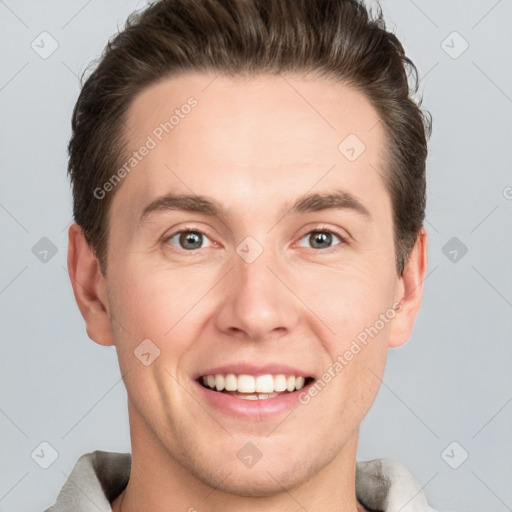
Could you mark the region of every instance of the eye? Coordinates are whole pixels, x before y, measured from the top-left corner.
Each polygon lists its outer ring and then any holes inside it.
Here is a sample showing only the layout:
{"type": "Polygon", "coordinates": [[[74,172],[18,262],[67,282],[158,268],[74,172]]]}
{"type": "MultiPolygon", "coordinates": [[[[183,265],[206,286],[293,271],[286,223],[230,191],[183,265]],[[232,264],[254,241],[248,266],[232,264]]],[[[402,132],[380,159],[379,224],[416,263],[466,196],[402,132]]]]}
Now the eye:
{"type": "Polygon", "coordinates": [[[310,247],[317,249],[327,249],[332,247],[333,242],[333,238],[338,240],[341,243],[345,242],[345,239],[341,236],[328,229],[323,228],[317,230],[311,231],[302,238],[299,243],[300,246],[304,247],[301,242],[306,239],[307,239],[306,243],[311,243],[310,247]]]}
{"type": "Polygon", "coordinates": [[[178,248],[190,251],[207,247],[212,245],[210,241],[206,235],[200,231],[196,230],[183,230],[177,232],[166,239],[166,242],[175,247],[178,243],[178,248]],[[202,245],[205,240],[209,241],[207,245],[202,245]]]}

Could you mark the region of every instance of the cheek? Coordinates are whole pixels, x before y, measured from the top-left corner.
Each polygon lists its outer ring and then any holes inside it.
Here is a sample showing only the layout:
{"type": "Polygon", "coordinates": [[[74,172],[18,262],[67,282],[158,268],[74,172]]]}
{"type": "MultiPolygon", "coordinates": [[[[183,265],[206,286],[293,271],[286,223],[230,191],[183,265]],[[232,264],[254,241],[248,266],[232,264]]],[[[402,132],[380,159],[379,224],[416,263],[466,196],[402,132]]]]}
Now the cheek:
{"type": "Polygon", "coordinates": [[[181,284],[167,275],[150,274],[145,270],[118,266],[112,276],[109,291],[109,300],[111,307],[112,322],[120,363],[124,370],[140,367],[142,354],[150,353],[150,357],[159,362],[165,360],[173,373],[182,352],[186,351],[188,340],[186,336],[177,336],[181,319],[186,318],[187,311],[192,307],[191,298],[181,292],[181,284]]]}
{"type": "Polygon", "coordinates": [[[342,388],[340,394],[344,397],[340,402],[339,415],[345,414],[350,410],[350,415],[357,419],[356,424],[360,424],[363,419],[371,407],[376,397],[380,387],[382,375],[384,371],[387,352],[384,345],[375,339],[369,342],[373,344],[362,348],[361,352],[354,357],[344,368],[344,372],[339,384],[342,388]]]}
{"type": "MultiPolygon", "coordinates": [[[[128,262],[124,265],[116,267],[115,274],[111,276],[109,296],[114,298],[112,312],[114,318],[112,322],[119,361],[123,373],[134,369],[147,385],[152,386],[151,381],[161,380],[166,382],[170,379],[169,374],[177,377],[180,381],[185,378],[183,373],[187,356],[193,349],[194,344],[200,337],[216,305],[211,302],[213,294],[208,293],[215,286],[216,276],[214,272],[174,270],[149,267],[128,262]],[[136,357],[148,352],[157,356],[153,362],[140,374],[141,360],[136,357]],[[161,376],[149,376],[160,369],[161,376]]],[[[171,380],[167,385],[173,387],[175,382],[171,380]]]]}
{"type": "Polygon", "coordinates": [[[166,424],[165,411],[169,409],[176,410],[183,409],[180,396],[180,382],[183,377],[180,373],[180,363],[196,334],[190,328],[186,321],[194,315],[186,315],[192,305],[193,299],[184,298],[178,283],[169,284],[169,275],[165,280],[162,275],[150,274],[139,269],[118,267],[112,276],[109,294],[111,307],[112,321],[119,363],[128,393],[133,405],[146,417],[153,417],[154,424],[166,424]]]}
{"type": "Polygon", "coordinates": [[[127,265],[116,268],[116,273],[112,278],[112,295],[115,299],[115,311],[132,337],[154,337],[160,339],[166,335],[180,319],[184,317],[202,291],[189,283],[188,289],[182,272],[155,271],[145,266],[127,265]]]}
{"type": "MultiPolygon", "coordinates": [[[[352,269],[343,273],[328,272],[324,281],[326,285],[321,288],[310,288],[311,292],[305,301],[310,307],[325,323],[330,329],[324,331],[323,343],[330,360],[324,370],[319,388],[325,383],[326,393],[320,392],[323,397],[321,401],[329,397],[329,405],[326,401],[326,410],[334,404],[332,411],[334,421],[351,416],[362,419],[371,406],[379,389],[380,381],[385,367],[389,334],[391,325],[397,313],[393,308],[393,300],[396,283],[394,268],[373,270],[371,266],[366,266],[356,270],[352,269]]],[[[302,296],[307,297],[305,287],[302,296]]]]}
{"type": "Polygon", "coordinates": [[[310,310],[323,320],[336,340],[334,344],[342,349],[348,341],[356,337],[367,328],[373,327],[377,321],[378,331],[384,331],[382,335],[387,335],[387,331],[379,320],[384,317],[386,325],[393,316],[393,300],[397,283],[393,267],[379,269],[378,262],[374,264],[362,264],[339,270],[328,268],[308,272],[304,271],[296,274],[301,276],[301,284],[297,283],[298,294],[310,310]]]}
{"type": "MultiPolygon", "coordinates": [[[[330,421],[333,428],[342,429],[344,435],[348,435],[362,421],[376,398],[385,368],[387,352],[387,340],[389,325],[386,325],[381,331],[362,330],[354,337],[345,332],[330,340],[328,350],[331,360],[316,383],[318,399],[312,396],[311,400],[318,400],[318,404],[325,413],[326,424],[330,421]]],[[[308,396],[303,400],[308,402],[308,396]]]]}

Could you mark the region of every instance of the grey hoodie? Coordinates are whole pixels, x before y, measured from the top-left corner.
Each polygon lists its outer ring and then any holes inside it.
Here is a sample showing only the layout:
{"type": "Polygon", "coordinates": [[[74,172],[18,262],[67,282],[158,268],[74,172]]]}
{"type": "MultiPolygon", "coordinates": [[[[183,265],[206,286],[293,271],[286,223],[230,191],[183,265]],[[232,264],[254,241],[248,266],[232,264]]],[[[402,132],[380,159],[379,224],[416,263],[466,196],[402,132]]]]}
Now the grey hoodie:
{"type": "MultiPolygon", "coordinates": [[[[112,512],[110,504],[125,488],[129,479],[131,464],[131,454],[100,451],[83,454],[79,459],[60,492],[54,505],[44,512],[112,512]]],[[[436,512],[428,504],[419,484],[400,462],[388,459],[377,459],[364,462],[357,462],[356,477],[356,492],[358,500],[367,508],[376,512],[436,512]]]]}

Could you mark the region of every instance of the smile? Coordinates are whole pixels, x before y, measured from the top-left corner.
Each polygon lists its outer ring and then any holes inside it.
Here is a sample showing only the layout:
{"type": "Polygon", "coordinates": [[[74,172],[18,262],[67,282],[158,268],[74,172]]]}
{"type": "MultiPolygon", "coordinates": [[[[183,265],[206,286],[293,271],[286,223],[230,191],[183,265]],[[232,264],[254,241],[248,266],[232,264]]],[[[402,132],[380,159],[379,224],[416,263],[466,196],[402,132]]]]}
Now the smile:
{"type": "Polygon", "coordinates": [[[277,397],[281,395],[300,390],[313,378],[306,378],[299,376],[279,374],[275,375],[269,374],[255,376],[244,374],[236,375],[231,373],[227,374],[205,375],[200,378],[200,383],[205,387],[212,390],[247,400],[264,400],[277,397]]]}
{"type": "Polygon", "coordinates": [[[213,412],[250,421],[257,421],[274,420],[290,412],[294,408],[303,406],[299,399],[300,394],[306,392],[316,380],[313,368],[308,369],[276,362],[269,362],[249,363],[242,361],[238,361],[204,369],[192,376],[193,388],[200,401],[213,412]]]}

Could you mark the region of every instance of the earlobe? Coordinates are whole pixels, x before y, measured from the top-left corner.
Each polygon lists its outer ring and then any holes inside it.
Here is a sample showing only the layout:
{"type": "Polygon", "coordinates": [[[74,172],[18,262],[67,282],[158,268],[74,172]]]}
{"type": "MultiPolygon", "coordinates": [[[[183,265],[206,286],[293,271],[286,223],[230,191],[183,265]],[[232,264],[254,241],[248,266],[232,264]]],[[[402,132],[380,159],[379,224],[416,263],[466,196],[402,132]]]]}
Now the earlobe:
{"type": "Polygon", "coordinates": [[[113,345],[114,341],[109,316],[109,309],[105,279],[100,270],[99,262],[87,241],[81,227],[74,222],[70,227],[68,233],[69,242],[67,263],[70,278],[76,302],[85,321],[87,334],[92,340],[101,345],[113,345]]]}
{"type": "Polygon", "coordinates": [[[412,333],[415,321],[421,304],[423,293],[423,283],[425,278],[427,265],[427,233],[423,227],[419,233],[414,246],[410,254],[407,264],[401,277],[397,291],[396,302],[400,304],[399,311],[396,315],[391,325],[391,331],[388,344],[389,347],[397,347],[406,343],[409,339],[412,333]]]}

